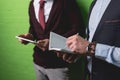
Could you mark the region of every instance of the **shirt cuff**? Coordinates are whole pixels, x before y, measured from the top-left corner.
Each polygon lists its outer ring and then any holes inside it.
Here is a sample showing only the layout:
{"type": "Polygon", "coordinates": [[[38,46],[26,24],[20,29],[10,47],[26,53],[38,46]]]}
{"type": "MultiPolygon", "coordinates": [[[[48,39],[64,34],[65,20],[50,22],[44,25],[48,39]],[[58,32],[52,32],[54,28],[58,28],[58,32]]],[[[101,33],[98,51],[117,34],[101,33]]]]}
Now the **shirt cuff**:
{"type": "Polygon", "coordinates": [[[107,45],[101,44],[97,43],[99,44],[96,44],[95,55],[96,57],[101,59],[104,60],[106,59],[109,54],[109,52],[110,54],[113,48],[112,47],[107,45]]]}

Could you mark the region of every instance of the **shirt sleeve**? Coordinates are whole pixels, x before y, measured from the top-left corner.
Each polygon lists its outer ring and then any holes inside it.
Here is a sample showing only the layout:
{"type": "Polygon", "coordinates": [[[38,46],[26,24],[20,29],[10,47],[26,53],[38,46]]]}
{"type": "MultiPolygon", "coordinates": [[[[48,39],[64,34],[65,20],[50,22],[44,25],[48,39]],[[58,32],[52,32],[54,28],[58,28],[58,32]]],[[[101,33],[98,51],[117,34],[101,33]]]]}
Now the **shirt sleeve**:
{"type": "Polygon", "coordinates": [[[120,67],[120,48],[118,47],[112,46],[101,44],[97,44],[96,47],[95,53],[95,57],[103,60],[107,61],[107,62],[119,67],[120,67]]]}

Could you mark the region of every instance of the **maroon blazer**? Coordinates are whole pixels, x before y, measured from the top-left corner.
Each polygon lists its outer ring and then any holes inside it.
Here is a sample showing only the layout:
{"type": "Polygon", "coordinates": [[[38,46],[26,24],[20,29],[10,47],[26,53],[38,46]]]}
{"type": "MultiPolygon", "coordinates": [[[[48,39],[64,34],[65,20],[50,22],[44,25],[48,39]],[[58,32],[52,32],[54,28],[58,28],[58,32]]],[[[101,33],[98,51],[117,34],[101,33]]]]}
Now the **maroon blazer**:
{"type": "MultiPolygon", "coordinates": [[[[78,32],[80,32],[80,35],[83,36],[85,35],[85,27],[84,27],[82,18],[79,7],[78,7],[76,2],[74,1],[76,0],[54,0],[54,1],[49,17],[47,23],[46,21],[46,26],[44,31],[41,27],[41,26],[37,20],[35,16],[35,13],[33,5],[33,0],[30,3],[29,9],[30,25],[29,33],[33,34],[33,35],[35,39],[36,40],[40,40],[44,39],[49,38],[50,31],[52,31],[66,37],[70,36],[77,33],[78,32]]],[[[36,46],[35,45],[33,57],[34,58],[34,62],[37,64],[46,68],[52,68],[65,67],[69,64],[67,63],[61,59],[57,57],[55,53],[51,51],[44,51],[44,52],[36,46]]]]}

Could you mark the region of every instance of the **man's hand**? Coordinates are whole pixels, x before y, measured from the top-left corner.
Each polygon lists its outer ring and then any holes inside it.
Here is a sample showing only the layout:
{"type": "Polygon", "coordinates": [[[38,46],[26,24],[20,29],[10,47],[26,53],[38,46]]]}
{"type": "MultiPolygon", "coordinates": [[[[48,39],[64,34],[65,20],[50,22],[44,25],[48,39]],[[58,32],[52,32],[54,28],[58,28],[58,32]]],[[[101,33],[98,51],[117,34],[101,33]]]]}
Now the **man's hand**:
{"type": "MultiPolygon", "coordinates": [[[[33,40],[33,36],[29,33],[25,34],[22,34],[18,36],[24,38],[28,39],[33,40]]],[[[20,39],[19,38],[19,42],[21,42],[23,44],[28,44],[30,42],[20,39]]]]}
{"type": "Polygon", "coordinates": [[[37,46],[44,51],[47,50],[48,50],[49,43],[49,39],[45,39],[37,41],[36,46],[37,46]]]}
{"type": "Polygon", "coordinates": [[[74,35],[70,37],[69,37],[66,42],[66,44],[71,50],[72,51],[78,54],[84,54],[88,51],[86,50],[90,42],[89,42],[80,36],[78,35],[74,35]]]}
{"type": "Polygon", "coordinates": [[[72,54],[61,52],[56,52],[58,57],[62,58],[63,60],[69,63],[74,63],[78,56],[79,55],[72,54]]]}

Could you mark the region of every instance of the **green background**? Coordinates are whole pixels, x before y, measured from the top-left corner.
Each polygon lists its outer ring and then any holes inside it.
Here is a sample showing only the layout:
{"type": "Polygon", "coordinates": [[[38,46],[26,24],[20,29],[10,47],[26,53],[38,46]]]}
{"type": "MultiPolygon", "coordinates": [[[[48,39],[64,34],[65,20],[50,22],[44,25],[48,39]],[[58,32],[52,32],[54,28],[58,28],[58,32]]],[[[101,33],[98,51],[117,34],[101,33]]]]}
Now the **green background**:
{"type": "MultiPolygon", "coordinates": [[[[0,0],[0,80],[35,80],[35,75],[32,61],[33,45],[31,44],[27,45],[27,46],[20,44],[16,38],[14,37],[17,35],[27,33],[29,26],[28,19],[28,9],[29,1],[31,0],[0,0]]],[[[82,10],[81,9],[85,22],[87,19],[88,8],[92,0],[77,0],[82,10]]]]}

